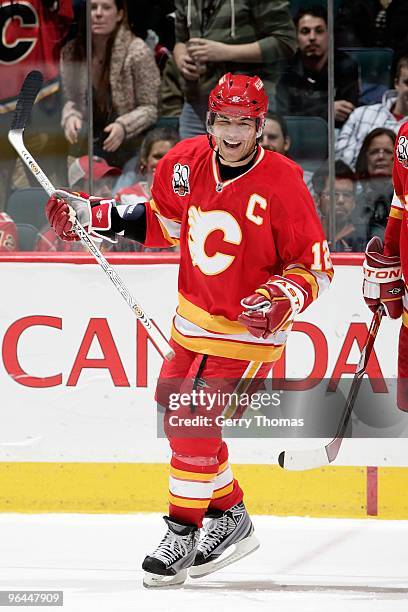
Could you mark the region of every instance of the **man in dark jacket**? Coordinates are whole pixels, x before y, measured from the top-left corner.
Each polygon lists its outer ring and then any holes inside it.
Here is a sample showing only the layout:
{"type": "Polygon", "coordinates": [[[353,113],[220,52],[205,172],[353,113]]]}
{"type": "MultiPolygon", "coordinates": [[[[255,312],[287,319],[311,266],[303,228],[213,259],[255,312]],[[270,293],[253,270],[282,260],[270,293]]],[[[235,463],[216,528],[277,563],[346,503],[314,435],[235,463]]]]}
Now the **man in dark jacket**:
{"type": "MultiPolygon", "coordinates": [[[[278,109],[281,114],[288,115],[296,115],[319,116],[327,120],[328,112],[328,44],[327,13],[325,8],[320,6],[313,6],[305,8],[301,8],[295,19],[297,30],[298,50],[283,74],[277,90],[278,109]]],[[[336,127],[340,127],[347,119],[358,103],[359,95],[359,79],[358,66],[345,52],[335,51],[334,60],[335,111],[336,127]]]]}
{"type": "Polygon", "coordinates": [[[406,0],[342,0],[335,22],[335,38],[338,46],[351,47],[386,47],[394,49],[399,56],[400,52],[404,52],[408,46],[408,4],[406,0]]]}

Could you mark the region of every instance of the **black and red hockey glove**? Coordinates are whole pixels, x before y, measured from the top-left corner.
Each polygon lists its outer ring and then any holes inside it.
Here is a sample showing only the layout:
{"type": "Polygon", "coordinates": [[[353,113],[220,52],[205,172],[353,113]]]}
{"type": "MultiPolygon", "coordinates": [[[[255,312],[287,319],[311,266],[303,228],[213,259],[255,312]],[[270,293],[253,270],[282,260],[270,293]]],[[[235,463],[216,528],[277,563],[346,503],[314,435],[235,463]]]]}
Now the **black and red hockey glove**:
{"type": "Polygon", "coordinates": [[[47,202],[45,211],[48,220],[58,237],[66,241],[80,240],[73,230],[75,219],[77,219],[90,235],[100,239],[106,236],[98,236],[98,231],[106,231],[111,229],[111,211],[114,200],[101,199],[87,194],[83,192],[76,192],[61,190],[56,190],[47,202]]]}
{"type": "Polygon", "coordinates": [[[402,279],[402,273],[401,264],[399,256],[387,256],[383,255],[383,245],[381,239],[376,236],[371,239],[367,245],[365,253],[365,260],[363,264],[364,275],[363,286],[363,297],[370,310],[375,311],[381,302],[383,304],[387,315],[391,318],[398,318],[402,315],[403,309],[402,299],[404,291],[404,283],[402,279]]]}

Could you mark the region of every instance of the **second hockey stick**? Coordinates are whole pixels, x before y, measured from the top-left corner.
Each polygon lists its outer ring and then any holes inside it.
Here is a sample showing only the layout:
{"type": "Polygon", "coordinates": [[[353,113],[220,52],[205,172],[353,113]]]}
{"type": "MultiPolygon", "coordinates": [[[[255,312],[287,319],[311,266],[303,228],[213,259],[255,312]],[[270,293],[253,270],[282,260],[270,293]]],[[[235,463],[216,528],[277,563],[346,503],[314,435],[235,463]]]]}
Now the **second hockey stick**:
{"type": "MultiPolygon", "coordinates": [[[[23,137],[24,130],[31,114],[32,108],[43,81],[42,74],[38,71],[32,71],[27,75],[21,88],[8,137],[10,142],[20,157],[50,197],[55,192],[55,188],[25,147],[23,137]]],[[[140,305],[133,297],[123,280],[102,254],[88,234],[79,222],[75,220],[73,229],[85,247],[94,257],[146,330],[150,338],[164,358],[170,360],[175,353],[158,327],[154,324],[140,305]]]]}
{"type": "Polygon", "coordinates": [[[339,452],[353,409],[374,344],[384,312],[384,308],[382,304],[377,308],[372,319],[365,345],[362,350],[359,362],[357,366],[342,415],[334,438],[326,445],[316,449],[312,449],[288,451],[283,451],[279,454],[278,461],[280,467],[295,471],[312,469],[325,466],[333,462],[336,458],[339,452]]]}

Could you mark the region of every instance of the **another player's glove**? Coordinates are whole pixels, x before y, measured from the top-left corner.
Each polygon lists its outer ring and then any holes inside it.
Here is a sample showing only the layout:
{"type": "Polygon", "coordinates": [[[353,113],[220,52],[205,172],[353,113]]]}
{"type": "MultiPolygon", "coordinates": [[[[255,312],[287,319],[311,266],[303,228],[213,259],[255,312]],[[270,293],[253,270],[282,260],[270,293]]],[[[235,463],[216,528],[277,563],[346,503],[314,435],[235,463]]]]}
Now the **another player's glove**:
{"type": "Polygon", "coordinates": [[[401,264],[399,256],[387,256],[383,255],[383,245],[381,239],[375,235],[367,244],[363,266],[364,273],[363,290],[363,297],[370,310],[375,311],[381,302],[383,304],[387,315],[391,318],[399,318],[403,311],[402,298],[404,290],[404,284],[402,278],[401,264]]]}
{"type": "Polygon", "coordinates": [[[295,314],[301,310],[303,303],[303,298],[300,288],[296,290],[291,283],[287,281],[282,277],[278,277],[274,276],[266,283],[262,285],[251,295],[243,299],[240,304],[246,309],[238,318],[238,321],[244,325],[253,336],[265,338],[279,331],[287,330],[292,324],[295,314]]]}
{"type": "Polygon", "coordinates": [[[98,236],[98,231],[105,231],[110,229],[111,225],[111,211],[114,200],[108,200],[95,197],[82,192],[74,192],[62,190],[56,190],[47,202],[45,211],[48,220],[58,237],[66,241],[80,240],[72,228],[76,218],[91,236],[99,238],[103,238],[105,236],[98,236]]]}

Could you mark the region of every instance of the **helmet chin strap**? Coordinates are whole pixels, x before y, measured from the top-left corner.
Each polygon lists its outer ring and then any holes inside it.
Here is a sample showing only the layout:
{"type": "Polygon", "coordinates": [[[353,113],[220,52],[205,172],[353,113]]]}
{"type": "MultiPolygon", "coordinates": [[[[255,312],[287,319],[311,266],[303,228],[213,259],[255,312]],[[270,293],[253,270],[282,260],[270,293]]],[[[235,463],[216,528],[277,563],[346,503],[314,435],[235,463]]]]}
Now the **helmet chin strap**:
{"type": "Polygon", "coordinates": [[[237,163],[244,161],[252,156],[254,156],[258,149],[260,138],[256,138],[255,144],[253,150],[245,156],[234,162],[232,162],[223,157],[220,153],[218,149],[216,149],[213,143],[213,136],[207,132],[207,136],[209,143],[210,148],[215,152],[220,159],[225,161],[230,165],[234,165],[237,163]]]}

